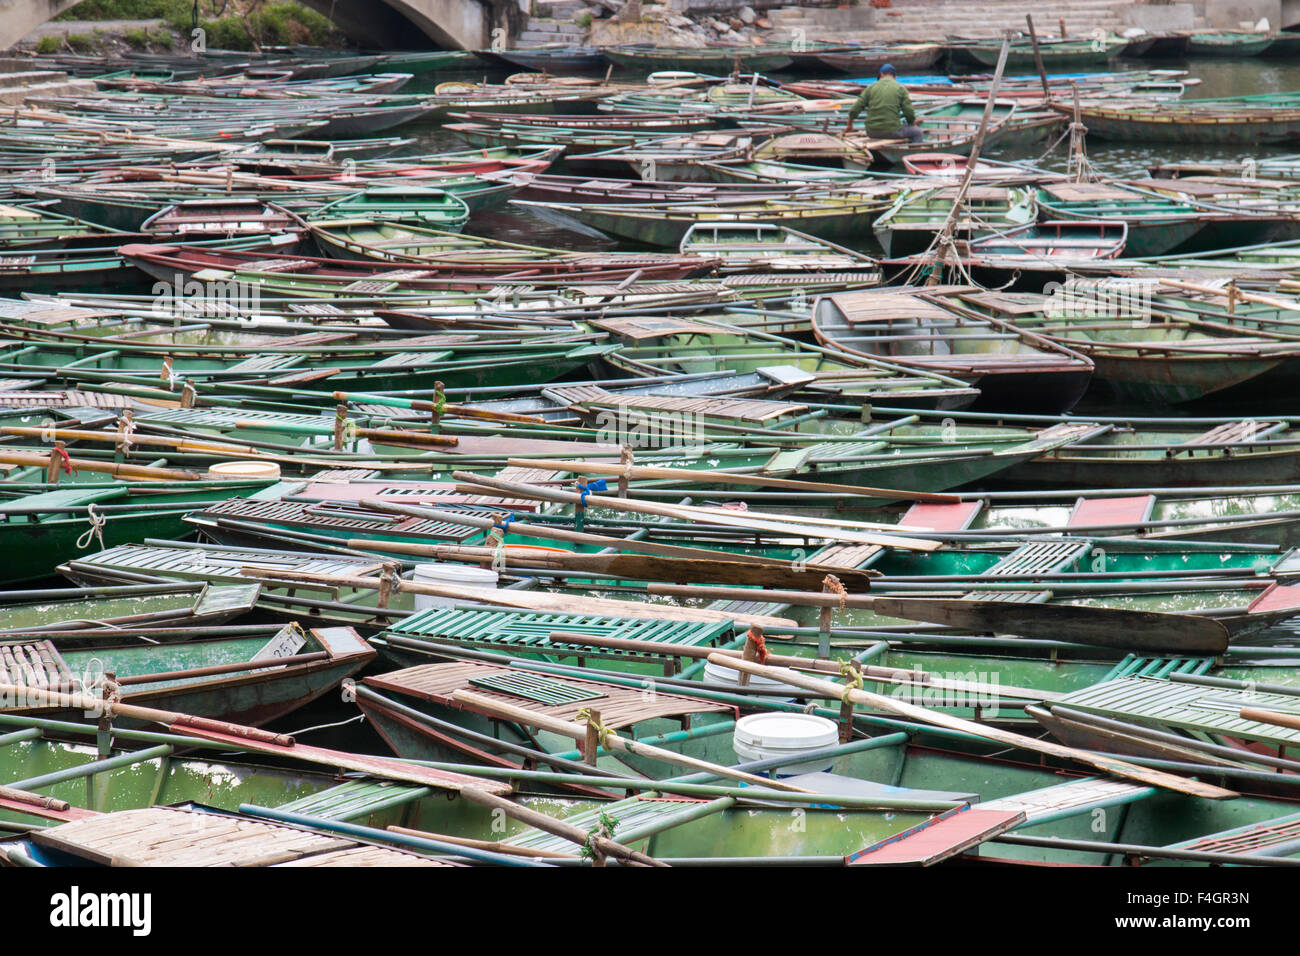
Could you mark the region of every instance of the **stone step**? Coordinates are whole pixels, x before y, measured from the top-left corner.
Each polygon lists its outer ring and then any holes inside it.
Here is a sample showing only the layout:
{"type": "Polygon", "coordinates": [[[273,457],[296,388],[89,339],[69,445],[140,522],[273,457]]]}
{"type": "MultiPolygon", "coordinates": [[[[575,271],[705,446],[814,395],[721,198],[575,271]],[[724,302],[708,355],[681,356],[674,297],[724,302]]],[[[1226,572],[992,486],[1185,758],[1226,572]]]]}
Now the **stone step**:
{"type": "Polygon", "coordinates": [[[0,88],[4,88],[20,86],[29,86],[37,84],[59,82],[66,80],[69,76],[63,71],[28,71],[21,72],[0,73],[0,88]]]}
{"type": "Polygon", "coordinates": [[[96,93],[98,89],[94,81],[78,79],[47,83],[41,83],[20,87],[11,87],[0,89],[0,105],[20,105],[30,98],[46,96],[60,96],[69,95],[82,96],[96,93]]]}

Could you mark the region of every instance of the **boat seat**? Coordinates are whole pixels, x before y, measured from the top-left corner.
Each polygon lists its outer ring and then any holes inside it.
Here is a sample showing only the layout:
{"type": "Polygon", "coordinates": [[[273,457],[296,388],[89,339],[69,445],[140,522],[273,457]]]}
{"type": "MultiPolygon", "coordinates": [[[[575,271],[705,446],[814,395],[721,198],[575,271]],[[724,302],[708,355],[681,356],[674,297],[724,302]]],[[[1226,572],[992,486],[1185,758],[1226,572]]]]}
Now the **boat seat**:
{"type": "Polygon", "coordinates": [[[1138,676],[1161,678],[1167,678],[1173,674],[1187,674],[1200,675],[1214,667],[1215,659],[1211,657],[1147,657],[1134,654],[1129,654],[1104,676],[1101,682],[1117,679],[1121,677],[1138,676]]]}
{"type": "Polygon", "coordinates": [[[1067,522],[1067,528],[1082,528],[1112,525],[1134,525],[1143,523],[1149,518],[1156,499],[1154,495],[1142,496],[1089,498],[1078,498],[1067,522]]]}
{"type": "Polygon", "coordinates": [[[306,796],[279,806],[280,811],[346,821],[365,817],[384,809],[416,801],[431,793],[430,788],[417,785],[390,781],[354,780],[306,796]]]}
{"type": "Polygon", "coordinates": [[[253,372],[276,371],[293,368],[304,360],[304,356],[291,354],[258,354],[245,359],[229,367],[228,371],[237,372],[253,372]]]}
{"type": "Polygon", "coordinates": [[[904,515],[899,524],[900,528],[904,526],[940,532],[946,531],[953,532],[966,530],[984,507],[984,501],[977,500],[948,503],[914,503],[904,515]]]}
{"type": "Polygon", "coordinates": [[[1248,614],[1284,611],[1294,609],[1300,611],[1300,585],[1285,585],[1278,583],[1273,583],[1247,607],[1248,614]]]}
{"type": "Polygon", "coordinates": [[[1078,563],[1091,551],[1092,545],[1087,542],[1030,542],[1019,546],[982,573],[986,576],[1025,576],[1058,572],[1078,563]]]}
{"type": "Polygon", "coordinates": [[[290,273],[314,268],[317,263],[307,259],[291,259],[287,260],[275,259],[261,259],[240,263],[238,267],[239,271],[285,273],[290,273]]]}
{"type": "Polygon", "coordinates": [[[1213,448],[1241,444],[1247,444],[1276,432],[1286,427],[1283,422],[1261,422],[1250,420],[1223,423],[1207,431],[1176,446],[1169,451],[1171,455],[1191,454],[1196,448],[1213,448]]]}

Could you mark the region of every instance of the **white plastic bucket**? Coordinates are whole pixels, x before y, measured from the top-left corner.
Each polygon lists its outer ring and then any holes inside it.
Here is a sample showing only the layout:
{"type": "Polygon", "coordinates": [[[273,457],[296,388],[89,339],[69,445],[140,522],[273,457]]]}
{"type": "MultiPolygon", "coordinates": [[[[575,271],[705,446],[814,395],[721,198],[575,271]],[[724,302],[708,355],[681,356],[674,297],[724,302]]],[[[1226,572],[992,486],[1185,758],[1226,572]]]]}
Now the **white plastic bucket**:
{"type": "MultiPolygon", "coordinates": [[[[413,576],[413,582],[457,587],[497,588],[498,574],[495,570],[451,562],[430,562],[415,565],[413,576]]],[[[451,598],[416,593],[413,598],[416,611],[431,607],[450,607],[455,599],[451,598]]]]}
{"type": "MultiPolygon", "coordinates": [[[[739,686],[739,672],[733,668],[708,662],[703,669],[703,678],[706,682],[730,684],[739,686]]],[[[750,675],[747,687],[780,690],[792,694],[801,689],[789,684],[781,682],[765,676],[757,675],[750,675]]],[[[764,700],[783,701],[790,701],[793,697],[777,697],[773,695],[764,695],[764,700]]]]}
{"type": "Polygon", "coordinates": [[[249,461],[231,461],[217,463],[210,466],[207,472],[207,478],[217,480],[238,480],[261,479],[278,480],[281,475],[281,470],[279,465],[273,462],[249,461]]]}
{"type": "Polygon", "coordinates": [[[761,713],[747,716],[737,721],[733,733],[733,749],[742,762],[763,760],[787,756],[791,762],[781,764],[776,776],[792,776],[797,774],[829,771],[833,764],[833,757],[800,762],[799,758],[802,754],[838,744],[839,730],[835,722],[815,715],[782,713],[761,713]]]}

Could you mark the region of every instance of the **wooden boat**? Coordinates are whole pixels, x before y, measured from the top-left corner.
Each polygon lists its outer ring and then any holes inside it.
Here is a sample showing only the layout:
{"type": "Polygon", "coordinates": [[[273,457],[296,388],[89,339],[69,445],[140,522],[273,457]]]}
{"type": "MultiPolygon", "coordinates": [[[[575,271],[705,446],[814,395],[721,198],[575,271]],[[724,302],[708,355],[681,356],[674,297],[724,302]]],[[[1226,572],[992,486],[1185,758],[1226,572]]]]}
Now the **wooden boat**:
{"type": "Polygon", "coordinates": [[[683,256],[695,256],[707,260],[720,260],[723,272],[757,272],[862,271],[878,277],[878,264],[868,256],[785,227],[758,223],[715,222],[706,220],[692,224],[681,240],[679,250],[683,256]]]}
{"type": "Polygon", "coordinates": [[[615,47],[606,47],[602,51],[606,59],[620,67],[645,73],[666,70],[685,70],[716,75],[725,75],[731,72],[771,72],[791,66],[793,60],[785,48],[764,49],[760,47],[715,45],[704,49],[628,45],[615,47]]]}
{"type": "MultiPolygon", "coordinates": [[[[897,258],[927,251],[949,218],[959,187],[944,185],[916,190],[904,187],[871,226],[886,255],[897,258]]],[[[962,208],[951,230],[952,236],[970,239],[1033,222],[1038,214],[1033,190],[986,185],[971,185],[964,194],[962,208]]]]}
{"type": "Polygon", "coordinates": [[[295,217],[281,209],[257,201],[217,200],[190,200],[168,206],[144,221],[140,231],[165,238],[181,241],[197,237],[272,236],[296,229],[300,224],[295,217]]]}
{"type": "Polygon", "coordinates": [[[828,195],[819,197],[715,202],[678,202],[670,204],[577,204],[543,203],[513,200],[513,204],[527,210],[562,215],[605,233],[651,246],[678,247],[692,225],[702,221],[730,221],[792,227],[820,239],[855,241],[864,238],[865,221],[885,208],[884,196],[892,192],[892,187],[885,187],[876,198],[859,193],[828,195]]]}
{"type": "Polygon", "coordinates": [[[1091,222],[1122,221],[1126,224],[1125,254],[1136,257],[1159,256],[1192,245],[1208,224],[1205,213],[1167,196],[1140,192],[1122,184],[1048,183],[1037,189],[1037,202],[1041,217],[1055,221],[1082,220],[1091,222]]]}
{"type": "Polygon", "coordinates": [[[519,48],[479,53],[480,57],[490,57],[512,65],[539,72],[561,75],[601,71],[605,69],[606,63],[603,51],[597,47],[550,45],[537,47],[519,48]]]}
{"type": "MultiPolygon", "coordinates": [[[[1080,116],[1090,133],[1102,139],[1130,142],[1157,142],[1251,146],[1283,144],[1300,140],[1300,110],[1293,105],[1277,105],[1255,104],[1249,109],[1212,100],[1203,101],[1191,100],[1155,105],[1115,105],[1089,100],[1082,103],[1080,116]]],[[[1053,107],[1068,115],[1072,108],[1058,105],[1053,107]]]]}
{"type": "Polygon", "coordinates": [[[1296,485],[1267,485],[1208,488],[1050,489],[1027,491],[954,492],[952,502],[905,504],[856,512],[862,519],[911,525],[936,538],[961,542],[1005,539],[1010,536],[1061,535],[1214,541],[1293,547],[1300,541],[1300,523],[1293,519],[1300,501],[1295,495],[1296,485]]]}
{"type": "Polygon", "coordinates": [[[332,258],[366,261],[439,264],[479,273],[495,264],[499,273],[544,276],[564,275],[569,281],[618,282],[633,276],[639,279],[677,279],[713,273],[719,257],[690,253],[682,256],[652,253],[579,253],[478,238],[382,220],[344,219],[311,221],[311,234],[322,251],[332,258]]]}
{"type": "Polygon", "coordinates": [[[452,191],[424,186],[373,186],[325,204],[310,214],[309,218],[339,218],[398,219],[428,228],[454,232],[458,232],[468,220],[470,211],[465,201],[452,191]]]}
{"type": "Polygon", "coordinates": [[[1288,419],[1201,419],[1144,419],[1103,421],[1108,427],[1104,433],[1070,448],[1055,451],[1016,470],[1014,481],[1043,486],[1061,486],[1110,488],[1121,487],[1221,486],[1233,483],[1289,482],[1298,473],[1292,426],[1288,419]]]}
{"type": "Polygon", "coordinates": [[[169,628],[184,637],[190,628],[200,629],[224,624],[251,611],[258,596],[258,585],[212,586],[204,584],[163,584],[97,588],[56,588],[0,593],[0,633],[6,641],[24,633],[68,632],[58,640],[61,647],[93,644],[111,632],[129,628],[144,631],[169,628]]]}
{"type": "Polygon", "coordinates": [[[1068,410],[1084,395],[1093,371],[1093,362],[1081,353],[997,318],[987,317],[941,294],[917,294],[888,291],[861,291],[820,297],[813,306],[812,325],[818,342],[838,351],[881,358],[901,365],[940,372],[969,382],[980,390],[979,406],[1008,410],[1068,410]]]}
{"type": "MultiPolygon", "coordinates": [[[[269,635],[264,627],[247,636],[233,635],[169,643],[137,641],[114,646],[98,642],[92,648],[74,649],[61,646],[57,637],[6,642],[0,649],[7,662],[2,682],[31,688],[64,691],[80,689],[112,673],[122,689],[123,702],[256,726],[276,720],[326,693],[374,659],[376,652],[350,628],[320,628],[305,632],[297,624],[290,624],[269,635]]],[[[60,719],[75,715],[75,710],[29,704],[3,710],[60,719]]]]}
{"type": "Polygon", "coordinates": [[[1187,49],[1187,53],[1192,56],[1231,57],[1248,57],[1260,55],[1274,43],[1274,37],[1269,34],[1233,32],[1214,32],[1212,33],[1194,33],[1190,35],[1187,49]]]}
{"type": "Polygon", "coordinates": [[[596,325],[622,340],[624,346],[606,357],[606,361],[621,373],[650,378],[671,374],[732,371],[742,374],[756,372],[773,381],[787,383],[809,391],[879,402],[897,394],[905,404],[916,402],[920,406],[965,407],[979,394],[970,385],[936,370],[908,369],[887,361],[803,345],[790,339],[707,319],[638,318],[596,319],[596,325]]]}
{"type": "Polygon", "coordinates": [[[1170,404],[1196,400],[1267,376],[1293,360],[1297,343],[1270,336],[1267,331],[1252,331],[1206,320],[1181,308],[1177,302],[1159,300],[1142,306],[1135,297],[1136,285],[1126,289],[1122,281],[1071,280],[1056,296],[1044,297],[1034,294],[982,293],[962,297],[973,307],[1040,334],[1089,356],[1096,365],[1093,398],[1170,404]]]}
{"type": "Polygon", "coordinates": [[[942,57],[945,48],[940,44],[917,43],[874,48],[856,49],[849,51],[828,51],[814,54],[816,61],[825,66],[861,77],[875,76],[883,64],[891,63],[901,72],[914,72],[929,69],[942,57]]]}
{"type": "MultiPolygon", "coordinates": [[[[1128,43],[1127,39],[1109,38],[1104,40],[1039,38],[1038,53],[1047,68],[1055,70],[1065,66],[1101,65],[1118,54],[1128,43]]],[[[976,42],[952,44],[949,49],[953,55],[959,55],[977,66],[992,67],[997,63],[1001,47],[1000,42],[976,42]]],[[[1011,43],[1007,59],[1007,69],[1021,71],[1034,70],[1036,63],[1034,46],[1027,38],[1011,43]]]]}

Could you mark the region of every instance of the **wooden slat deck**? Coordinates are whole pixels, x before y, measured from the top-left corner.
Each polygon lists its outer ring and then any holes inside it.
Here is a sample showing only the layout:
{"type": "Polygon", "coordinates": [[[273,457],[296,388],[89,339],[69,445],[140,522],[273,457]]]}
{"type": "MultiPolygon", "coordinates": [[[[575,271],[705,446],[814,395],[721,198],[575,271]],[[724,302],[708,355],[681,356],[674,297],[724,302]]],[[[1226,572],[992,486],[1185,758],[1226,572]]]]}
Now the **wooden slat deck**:
{"type": "Polygon", "coordinates": [[[680,717],[687,714],[731,711],[732,706],[659,692],[647,694],[641,689],[618,687],[570,677],[555,679],[558,683],[598,695],[593,698],[554,704],[548,704],[502,691],[471,684],[473,678],[506,673],[529,673],[482,662],[453,662],[421,665],[365,678],[364,683],[378,689],[407,695],[457,709],[473,709],[452,698],[456,690],[465,690],[545,716],[572,721],[582,708],[591,707],[598,709],[603,723],[614,728],[631,726],[641,721],[663,717],[680,717]]]}
{"type": "Polygon", "coordinates": [[[963,806],[931,817],[918,825],[851,855],[845,861],[851,865],[881,865],[885,866],[912,865],[929,866],[959,854],[1022,824],[1027,816],[1022,809],[993,809],[963,806]]]}
{"type": "Polygon", "coordinates": [[[1268,855],[1285,851],[1280,855],[1292,855],[1300,850],[1300,814],[1294,814],[1269,821],[1252,824],[1169,845],[1168,849],[1176,849],[1247,855],[1268,855]]]}
{"type": "Polygon", "coordinates": [[[157,807],[104,814],[33,833],[30,838],[39,846],[59,850],[100,865],[189,866],[249,866],[268,865],[311,854],[343,849],[353,845],[347,840],[260,821],[198,811],[157,807]]]}
{"type": "Polygon", "coordinates": [[[303,857],[290,861],[273,865],[279,867],[458,867],[464,865],[451,861],[432,858],[398,849],[373,846],[356,846],[349,848],[303,857]]]}
{"type": "MultiPolygon", "coordinates": [[[[1092,549],[1089,543],[1040,541],[1025,543],[982,573],[992,576],[1029,576],[1060,571],[1082,559],[1092,549]]],[[[1013,603],[1040,603],[1052,596],[1049,589],[1031,589],[1022,591],[974,590],[964,596],[970,599],[1013,603]]]]}
{"type": "Polygon", "coordinates": [[[699,397],[658,395],[605,393],[604,395],[593,395],[583,400],[582,404],[588,407],[602,409],[623,408],[653,412],[668,412],[757,425],[765,425],[773,420],[802,414],[808,411],[808,406],[797,403],[756,399],[704,396],[699,397]]]}
{"type": "Polygon", "coordinates": [[[1067,522],[1067,527],[1081,527],[1124,524],[1139,524],[1148,520],[1156,500],[1154,495],[1121,497],[1085,498],[1078,499],[1067,522]]]}
{"type": "Polygon", "coordinates": [[[732,623],[614,617],[602,615],[510,610],[493,608],[452,610],[435,607],[414,613],[391,627],[386,633],[403,637],[420,638],[464,646],[481,647],[507,651],[552,654],[590,658],[648,659],[643,654],[617,649],[550,641],[549,634],[556,631],[679,645],[699,646],[727,640],[735,629],[732,623]]]}
{"type": "Polygon", "coordinates": [[[719,327],[668,317],[617,317],[591,320],[590,324],[623,337],[635,340],[664,337],[672,335],[696,333],[710,335],[716,334],[720,331],[719,327]]]}
{"type": "Polygon", "coordinates": [[[916,503],[910,506],[899,523],[900,527],[919,528],[935,531],[947,531],[954,532],[966,530],[984,507],[984,502],[978,500],[949,503],[916,503]]]}
{"type": "MultiPolygon", "coordinates": [[[[70,691],[73,687],[74,677],[52,642],[47,640],[30,641],[0,644],[0,682],[22,687],[58,691],[70,691]]],[[[7,706],[0,709],[13,709],[7,706]]]]}
{"type": "MultiPolygon", "coordinates": [[[[347,529],[352,531],[393,536],[426,538],[444,541],[461,541],[479,534],[478,529],[466,525],[426,518],[387,515],[349,502],[310,502],[241,498],[233,498],[211,504],[196,514],[209,518],[235,518],[242,521],[278,525],[290,525],[322,529],[347,529]]],[[[467,515],[489,517],[493,512],[486,510],[466,510],[467,515]]]]}
{"type": "Polygon", "coordinates": [[[1025,826],[1066,814],[1142,799],[1155,793],[1157,788],[1110,779],[1091,777],[979,803],[977,808],[988,810],[1017,810],[1025,812],[1025,826]]]}
{"type": "Polygon", "coordinates": [[[128,396],[107,393],[89,392],[74,389],[47,391],[15,390],[0,391],[0,407],[36,407],[67,408],[84,407],[114,409],[132,407],[134,403],[128,396]]]}
{"type": "Polygon", "coordinates": [[[452,865],[404,851],[361,844],[354,841],[261,820],[184,808],[152,807],[91,816],[30,834],[34,844],[63,852],[92,863],[103,865],[183,866],[187,867],[232,866],[244,867],[289,865],[334,866],[452,865]]]}
{"type": "Polygon", "coordinates": [[[232,583],[256,578],[256,569],[261,568],[319,574],[362,576],[379,574],[383,569],[382,561],[337,556],[290,552],[271,554],[250,550],[217,546],[199,548],[169,547],[131,544],[117,546],[78,559],[78,564],[184,579],[197,579],[232,583]],[[243,573],[245,567],[255,572],[249,576],[243,573]]]}
{"type": "Polygon", "coordinates": [[[1185,682],[1139,677],[1127,677],[1105,682],[1067,694],[1055,702],[1059,705],[1117,719],[1161,727],[1174,727],[1188,731],[1224,735],[1279,745],[1291,745],[1300,740],[1300,730],[1243,719],[1238,714],[1243,707],[1300,716],[1300,697],[1255,691],[1249,692],[1185,682]]]}
{"type": "Polygon", "coordinates": [[[1234,421],[1218,425],[1201,434],[1186,441],[1172,449],[1173,455],[1191,454],[1198,448],[1214,448],[1252,442],[1261,439],[1268,433],[1282,427],[1282,423],[1276,422],[1242,421],[1234,421]]]}
{"type": "Polygon", "coordinates": [[[428,787],[391,781],[362,779],[349,781],[278,806],[278,811],[346,821],[365,817],[387,807],[413,802],[433,792],[428,787]]]}
{"type": "MultiPolygon", "coordinates": [[[[711,802],[705,799],[683,798],[660,798],[637,796],[608,803],[594,809],[586,810],[564,816],[562,821],[588,832],[599,824],[599,816],[603,812],[619,822],[612,837],[619,841],[620,835],[662,817],[671,815],[691,806],[711,802]]],[[[531,849],[577,855],[581,850],[573,842],[545,831],[529,828],[502,841],[506,845],[531,849]]]]}

